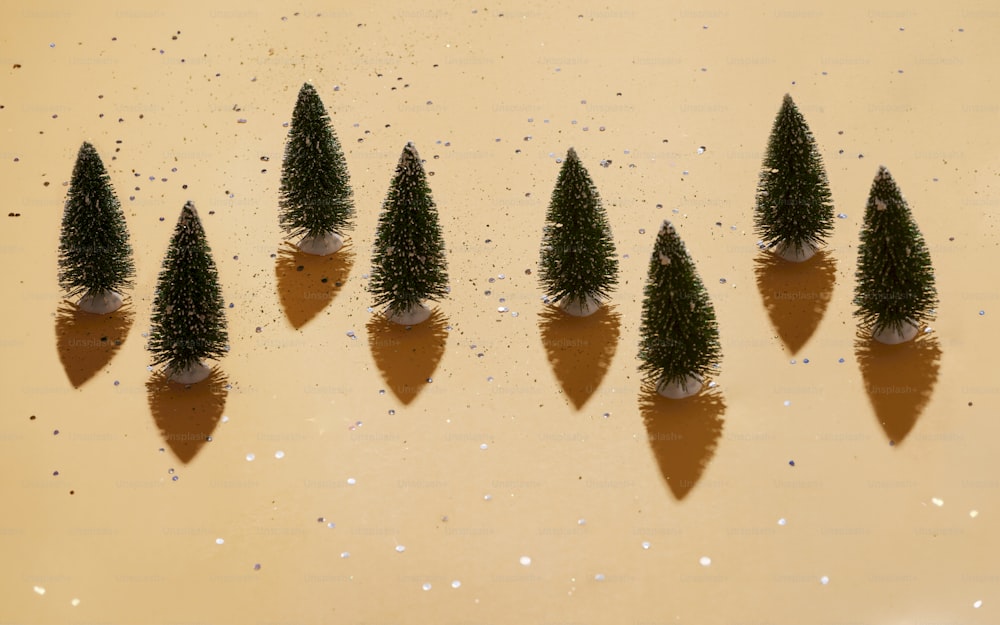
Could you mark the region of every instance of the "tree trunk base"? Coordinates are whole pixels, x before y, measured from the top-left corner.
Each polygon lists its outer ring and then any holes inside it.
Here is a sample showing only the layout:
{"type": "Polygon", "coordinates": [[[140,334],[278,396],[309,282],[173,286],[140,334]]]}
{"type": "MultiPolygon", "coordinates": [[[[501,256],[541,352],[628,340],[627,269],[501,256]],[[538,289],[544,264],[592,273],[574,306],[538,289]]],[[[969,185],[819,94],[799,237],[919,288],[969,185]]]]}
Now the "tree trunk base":
{"type": "Polygon", "coordinates": [[[410,326],[415,325],[427,320],[432,315],[432,309],[421,303],[399,312],[385,315],[389,321],[402,325],[410,326]]]}
{"type": "Polygon", "coordinates": [[[298,249],[305,253],[320,256],[324,256],[332,254],[336,252],[342,248],[344,243],[341,236],[332,232],[327,233],[319,236],[305,236],[297,245],[298,249]]]}
{"type": "Polygon", "coordinates": [[[210,376],[212,368],[200,361],[182,370],[175,370],[169,366],[165,369],[165,373],[170,381],[180,384],[193,384],[204,380],[210,376]]]}
{"type": "Polygon", "coordinates": [[[884,344],[900,344],[911,340],[919,333],[919,327],[911,321],[906,321],[898,331],[888,326],[884,327],[878,333],[873,333],[872,338],[877,341],[884,344]]]}
{"type": "Polygon", "coordinates": [[[774,248],[776,254],[785,260],[792,262],[803,262],[813,257],[818,250],[812,244],[805,244],[800,249],[796,249],[794,245],[780,244],[774,248]]]}
{"type": "Polygon", "coordinates": [[[679,382],[675,382],[669,383],[664,380],[657,385],[657,392],[662,396],[672,399],[682,399],[697,394],[702,389],[702,378],[697,375],[688,375],[679,382]]]}
{"type": "Polygon", "coordinates": [[[85,312],[96,314],[105,314],[113,312],[119,309],[123,304],[123,298],[118,292],[110,291],[88,292],[77,303],[78,308],[85,312]]]}
{"type": "Polygon", "coordinates": [[[582,317],[588,316],[596,312],[601,307],[601,302],[593,297],[588,295],[584,300],[571,300],[563,299],[558,306],[566,313],[573,316],[582,317]]]}

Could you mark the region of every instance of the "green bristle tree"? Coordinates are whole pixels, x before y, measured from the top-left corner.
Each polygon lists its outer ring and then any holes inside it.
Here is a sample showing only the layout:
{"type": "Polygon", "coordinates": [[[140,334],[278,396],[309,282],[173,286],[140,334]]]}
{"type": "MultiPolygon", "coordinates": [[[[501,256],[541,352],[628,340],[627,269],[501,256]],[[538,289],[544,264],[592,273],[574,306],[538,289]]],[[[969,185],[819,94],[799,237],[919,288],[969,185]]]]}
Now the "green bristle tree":
{"type": "Polygon", "coordinates": [[[575,315],[587,315],[595,312],[602,302],[608,299],[618,283],[618,261],[607,215],[592,179],[574,149],[570,148],[560,170],[552,195],[543,232],[539,277],[540,283],[552,302],[559,304],[565,311],[575,315]]]}
{"type": "Polygon", "coordinates": [[[934,273],[929,252],[922,235],[899,188],[886,168],[881,165],[874,180],[867,203],[860,239],[854,301],[860,328],[882,342],[897,343],[913,337],[921,324],[932,319],[937,302],[934,273]]]}
{"type": "Polygon", "coordinates": [[[322,255],[333,253],[342,246],[344,232],[352,226],[355,212],[346,161],[326,110],[315,88],[306,82],[300,89],[292,118],[285,150],[280,187],[280,227],[290,239],[302,238],[298,245],[302,251],[322,255]]]}
{"type": "Polygon", "coordinates": [[[391,320],[405,324],[419,323],[429,317],[431,311],[423,303],[429,300],[437,301],[448,293],[448,279],[445,248],[437,212],[420,158],[414,145],[411,141],[403,149],[380,214],[374,245],[369,289],[376,305],[385,307],[385,313],[391,320]]]}
{"type": "Polygon", "coordinates": [[[790,95],[786,94],[773,124],[756,193],[755,229],[765,248],[772,249],[787,260],[802,261],[812,256],[832,232],[834,225],[834,211],[826,173],[813,135],[790,95]]]}
{"type": "Polygon", "coordinates": [[[183,207],[168,248],[158,280],[153,303],[152,324],[148,348],[153,353],[153,365],[166,364],[166,373],[175,381],[189,383],[199,381],[208,376],[210,370],[203,360],[207,358],[220,359],[228,350],[228,338],[222,293],[219,285],[218,274],[204,230],[193,203],[189,201],[183,207]]]}
{"type": "Polygon", "coordinates": [[[642,310],[639,357],[641,361],[639,368],[647,382],[655,384],[660,393],[677,399],[700,391],[702,381],[716,368],[721,358],[721,349],[715,312],[708,294],[692,260],[672,224],[665,220],[658,234],[649,266],[642,310]]]}
{"type": "Polygon", "coordinates": [[[122,292],[134,285],[135,267],[125,218],[102,160],[92,144],[84,142],[78,152],[64,209],[58,259],[58,278],[61,288],[71,297],[82,295],[77,306],[84,311],[96,313],[110,313],[122,305],[122,292]]]}

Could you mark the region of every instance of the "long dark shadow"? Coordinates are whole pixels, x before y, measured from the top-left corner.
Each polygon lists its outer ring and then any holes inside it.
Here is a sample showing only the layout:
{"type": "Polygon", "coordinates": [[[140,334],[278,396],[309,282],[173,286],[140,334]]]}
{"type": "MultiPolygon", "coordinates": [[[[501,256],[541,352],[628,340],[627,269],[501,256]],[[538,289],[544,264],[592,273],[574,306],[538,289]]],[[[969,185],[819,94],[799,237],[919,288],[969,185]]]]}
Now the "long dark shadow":
{"type": "Polygon", "coordinates": [[[555,306],[547,306],[539,313],[539,326],[542,342],[553,370],[564,392],[576,409],[582,408],[599,386],[608,370],[617,348],[620,332],[620,314],[611,306],[604,305],[591,315],[584,317],[574,317],[563,312],[555,306]]]}
{"type": "Polygon", "coordinates": [[[69,380],[75,388],[79,388],[107,365],[122,346],[134,321],[134,311],[128,302],[119,310],[106,314],[95,314],[82,311],[70,302],[64,302],[57,308],[55,327],[58,355],[69,380]]]}
{"type": "Polygon", "coordinates": [[[757,285],[772,324],[788,350],[794,355],[802,348],[816,330],[830,302],[836,277],[836,261],[826,250],[820,250],[812,258],[800,263],[786,261],[770,253],[761,254],[755,260],[755,272],[757,285]]]}
{"type": "Polygon", "coordinates": [[[382,314],[374,314],[366,327],[373,358],[388,386],[396,397],[405,404],[410,404],[428,384],[443,355],[447,340],[447,318],[436,307],[429,318],[421,323],[411,326],[404,326],[390,321],[382,314]]]}
{"type": "Polygon", "coordinates": [[[679,501],[688,496],[700,479],[714,455],[724,424],[722,416],[727,406],[719,390],[704,390],[700,394],[680,400],[668,399],[659,395],[652,384],[644,384],[640,397],[640,410],[647,432],[648,441],[659,466],[660,471],[674,497],[679,501]]]}
{"type": "Polygon", "coordinates": [[[184,385],[172,382],[161,372],[154,373],[146,385],[151,413],[162,437],[176,457],[185,464],[191,462],[213,433],[223,414],[228,393],[227,377],[216,366],[207,379],[192,385],[184,385]]]}
{"type": "Polygon", "coordinates": [[[890,442],[895,445],[901,444],[913,428],[930,400],[939,374],[941,351],[937,337],[927,334],[920,334],[914,339],[905,343],[894,345],[883,344],[866,337],[858,337],[855,344],[855,354],[859,364],[868,397],[878,420],[890,442]]]}
{"type": "Polygon", "coordinates": [[[295,329],[301,328],[323,310],[337,295],[346,281],[353,265],[355,256],[348,240],[342,248],[334,254],[326,256],[317,256],[299,251],[297,247],[288,242],[284,243],[277,253],[275,267],[278,295],[287,318],[295,329]]]}

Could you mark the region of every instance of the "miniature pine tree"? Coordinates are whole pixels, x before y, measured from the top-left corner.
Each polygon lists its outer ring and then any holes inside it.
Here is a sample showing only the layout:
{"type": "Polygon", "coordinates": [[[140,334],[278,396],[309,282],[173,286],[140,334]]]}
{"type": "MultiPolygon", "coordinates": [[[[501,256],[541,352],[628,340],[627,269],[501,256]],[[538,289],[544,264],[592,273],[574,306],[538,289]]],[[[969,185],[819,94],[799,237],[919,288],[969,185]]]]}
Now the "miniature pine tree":
{"type": "Polygon", "coordinates": [[[132,287],[135,273],[133,254],[124,215],[104,165],[94,146],[85,141],[79,150],[72,175],[63,217],[59,251],[59,284],[70,297],[83,294],[77,306],[84,311],[96,313],[110,313],[122,305],[121,290],[132,287]]]}
{"type": "Polygon", "coordinates": [[[656,384],[658,391],[667,397],[678,398],[693,394],[700,390],[702,381],[718,363],[722,356],[715,313],[707,292],[684,245],[670,222],[665,220],[657,237],[650,262],[641,319],[640,369],[647,381],[656,384]]]}
{"type": "Polygon", "coordinates": [[[540,282],[552,301],[560,304],[565,311],[577,315],[586,315],[596,311],[602,300],[606,300],[618,282],[618,262],[607,216],[595,186],[573,148],[570,148],[560,170],[547,213],[543,236],[539,276],[540,282]]]}
{"type": "Polygon", "coordinates": [[[897,343],[908,340],[916,334],[919,325],[931,319],[937,302],[934,274],[929,252],[922,235],[901,192],[887,169],[883,165],[879,169],[871,188],[860,237],[858,267],[856,273],[855,312],[862,330],[871,332],[874,338],[882,342],[897,343]]]}
{"type": "Polygon", "coordinates": [[[383,205],[377,228],[369,287],[377,306],[384,306],[386,314],[391,320],[404,324],[418,323],[430,316],[430,310],[423,304],[425,300],[437,300],[448,294],[445,249],[437,212],[416,147],[410,142],[404,147],[383,205]]]}
{"type": "Polygon", "coordinates": [[[201,360],[207,358],[219,359],[226,351],[228,338],[223,300],[216,267],[200,220],[193,203],[189,201],[183,207],[168,248],[158,280],[153,306],[149,350],[154,354],[153,365],[167,363],[167,374],[174,380],[183,383],[195,383],[208,376],[210,370],[201,360]]]}
{"type": "Polygon", "coordinates": [[[345,159],[325,108],[314,87],[306,82],[300,89],[294,111],[285,150],[280,189],[280,226],[289,238],[302,238],[298,245],[301,251],[321,255],[334,253],[343,245],[342,234],[351,226],[354,215],[353,196],[345,159]]]}
{"type": "Polygon", "coordinates": [[[790,95],[786,94],[772,128],[757,189],[754,223],[756,231],[766,249],[774,248],[777,253],[788,260],[801,261],[808,259],[832,232],[834,219],[833,206],[826,173],[814,138],[804,118],[795,105],[790,95]]]}

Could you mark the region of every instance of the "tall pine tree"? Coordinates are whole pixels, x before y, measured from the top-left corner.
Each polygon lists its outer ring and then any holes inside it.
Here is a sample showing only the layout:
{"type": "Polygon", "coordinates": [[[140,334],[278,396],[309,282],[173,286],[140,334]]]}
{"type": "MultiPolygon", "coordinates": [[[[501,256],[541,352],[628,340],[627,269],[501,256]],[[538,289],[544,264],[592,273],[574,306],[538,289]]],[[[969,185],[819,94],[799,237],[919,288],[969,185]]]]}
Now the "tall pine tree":
{"type": "Polygon", "coordinates": [[[341,148],[321,99],[313,86],[307,83],[300,89],[293,114],[284,156],[280,190],[280,226],[289,238],[302,238],[298,245],[302,251],[322,255],[333,253],[341,247],[343,232],[351,227],[355,213],[347,166],[341,148]]]}
{"type": "Polygon", "coordinates": [[[93,145],[85,141],[78,152],[64,209],[59,251],[59,284],[69,297],[82,296],[78,304],[79,308],[87,312],[106,313],[114,311],[122,305],[121,292],[134,284],[135,267],[125,218],[102,160],[93,145]]]}
{"type": "Polygon", "coordinates": [[[228,351],[228,337],[224,312],[224,302],[219,284],[217,270],[200,220],[193,203],[189,201],[183,207],[168,248],[159,277],[154,298],[149,348],[153,354],[153,365],[167,363],[167,373],[173,380],[184,383],[198,382],[209,375],[210,369],[202,360],[208,358],[219,359],[228,351]]]}
{"type": "Polygon", "coordinates": [[[855,306],[860,328],[881,342],[896,343],[908,340],[916,334],[918,326],[931,319],[937,303],[937,295],[931,258],[923,237],[900,190],[886,168],[881,165],[874,180],[866,207],[863,226],[861,231],[856,275],[855,306]]]}
{"type": "Polygon", "coordinates": [[[774,248],[777,253],[788,260],[801,261],[809,259],[832,232],[834,221],[833,206],[826,173],[813,135],[790,95],[785,94],[781,108],[774,121],[761,172],[756,195],[755,230],[766,248],[774,248]]]}
{"type": "Polygon", "coordinates": [[[667,397],[678,398],[693,394],[700,390],[702,380],[712,372],[722,358],[715,312],[707,292],[685,247],[671,223],[665,219],[657,237],[649,266],[647,283],[644,290],[639,357],[641,361],[639,368],[647,382],[656,384],[658,391],[667,397]]]}
{"type": "Polygon", "coordinates": [[[618,261],[608,219],[595,186],[574,149],[570,148],[560,170],[552,195],[543,233],[539,278],[542,286],[553,302],[560,304],[565,311],[577,315],[586,315],[595,312],[602,301],[608,298],[618,282],[618,261]]]}
{"type": "Polygon", "coordinates": [[[376,306],[384,306],[387,316],[394,321],[405,324],[419,323],[429,317],[430,311],[423,303],[428,300],[438,300],[448,293],[445,248],[437,213],[420,158],[414,145],[411,141],[403,149],[380,214],[373,250],[372,269],[369,285],[376,306]]]}

